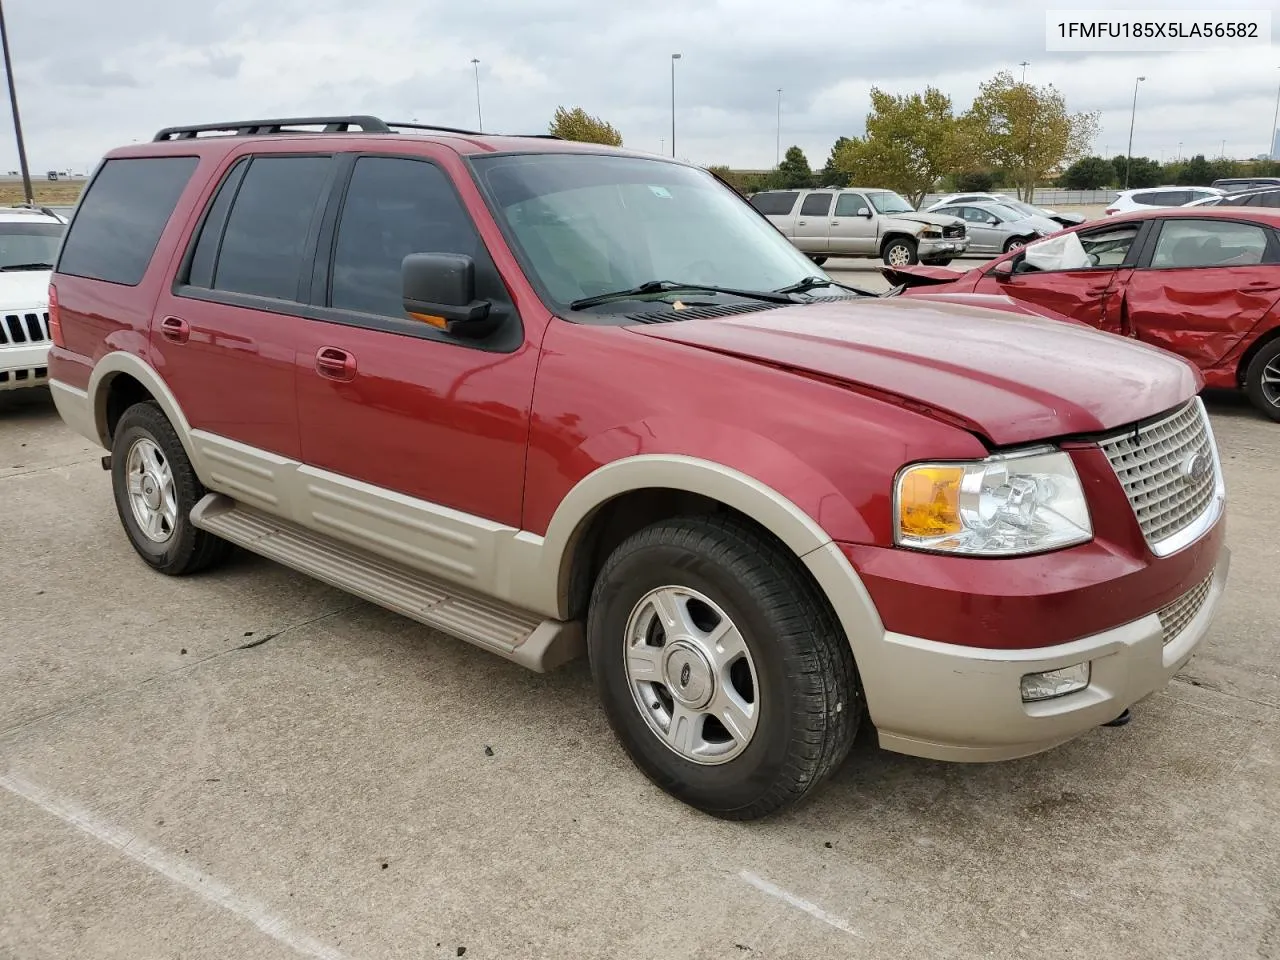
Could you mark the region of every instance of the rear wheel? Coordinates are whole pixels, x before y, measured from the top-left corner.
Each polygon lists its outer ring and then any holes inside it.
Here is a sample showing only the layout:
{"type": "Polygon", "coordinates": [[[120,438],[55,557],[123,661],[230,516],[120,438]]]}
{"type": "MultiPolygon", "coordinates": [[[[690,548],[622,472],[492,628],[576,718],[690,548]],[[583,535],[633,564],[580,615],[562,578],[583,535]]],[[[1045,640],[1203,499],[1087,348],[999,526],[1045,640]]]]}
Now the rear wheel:
{"type": "Polygon", "coordinates": [[[952,261],[952,258],[936,258],[932,259],[926,259],[921,261],[923,264],[931,266],[940,266],[944,267],[949,265],[952,261]]]}
{"type": "Polygon", "coordinates": [[[886,242],[882,250],[882,259],[886,265],[897,267],[918,264],[917,247],[915,242],[908,238],[894,238],[886,242]]]}
{"type": "Polygon", "coordinates": [[[1280,337],[1263,346],[1249,364],[1245,379],[1245,390],[1252,403],[1272,420],[1280,421],[1280,337]]]}
{"type": "Polygon", "coordinates": [[[160,572],[175,576],[197,572],[225,560],[232,544],[194,526],[189,519],[190,511],[207,492],[198,480],[173,427],[157,405],[147,401],[127,408],[116,427],[112,448],[112,485],[118,513],[131,544],[143,560],[160,572]]]}
{"type": "Polygon", "coordinates": [[[613,551],[595,583],[589,612],[588,639],[592,672],[611,726],[636,764],[660,788],[698,809],[725,819],[755,819],[798,801],[828,777],[846,757],[862,716],[862,699],[850,648],[827,605],[800,571],[794,558],[745,523],[717,517],[667,520],[638,532],[613,551]]]}
{"type": "Polygon", "coordinates": [[[1022,248],[1026,245],[1027,239],[1015,237],[1009,239],[1005,244],[1003,250],[1004,253],[1008,253],[1022,248]]]}
{"type": "Polygon", "coordinates": [[[811,255],[809,258],[814,264],[820,266],[826,263],[829,257],[820,255],[811,255]]]}

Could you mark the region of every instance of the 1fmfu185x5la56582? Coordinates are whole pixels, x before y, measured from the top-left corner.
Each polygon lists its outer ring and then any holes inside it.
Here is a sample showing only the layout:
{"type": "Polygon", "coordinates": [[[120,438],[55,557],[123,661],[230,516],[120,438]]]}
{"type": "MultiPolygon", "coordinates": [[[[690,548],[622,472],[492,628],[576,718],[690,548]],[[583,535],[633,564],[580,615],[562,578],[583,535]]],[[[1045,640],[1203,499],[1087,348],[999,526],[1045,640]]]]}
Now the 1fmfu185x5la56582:
{"type": "Polygon", "coordinates": [[[758,818],[810,794],[846,757],[860,724],[873,725],[884,748],[949,761],[995,761],[1040,752],[1118,716],[1171,679],[1207,634],[1227,578],[1222,471],[1195,368],[1163,350],[1035,315],[1004,297],[881,297],[835,284],[747,203],[703,169],[647,155],[538,137],[481,135],[354,116],[174,128],[109,154],[88,186],[61,251],[50,294],[51,387],[63,420],[105,449],[123,531],[146,565],[172,576],[214,567],[236,543],[538,671],[587,654],[610,727],[644,774],[676,797],[722,818],[758,818]]]}

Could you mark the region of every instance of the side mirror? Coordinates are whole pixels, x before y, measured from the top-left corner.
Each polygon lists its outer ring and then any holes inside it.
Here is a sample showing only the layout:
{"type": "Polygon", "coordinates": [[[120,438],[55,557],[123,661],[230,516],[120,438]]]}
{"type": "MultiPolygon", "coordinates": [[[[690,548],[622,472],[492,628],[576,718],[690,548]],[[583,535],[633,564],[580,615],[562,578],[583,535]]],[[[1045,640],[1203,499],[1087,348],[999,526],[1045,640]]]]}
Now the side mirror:
{"type": "Polygon", "coordinates": [[[999,282],[1008,282],[1014,275],[1014,258],[1010,258],[999,262],[992,267],[990,274],[999,282]]]}
{"type": "Polygon", "coordinates": [[[440,253],[414,253],[405,257],[402,263],[403,308],[413,318],[449,332],[467,336],[479,336],[488,333],[492,326],[490,319],[491,301],[475,299],[475,264],[470,256],[440,253]]]}
{"type": "Polygon", "coordinates": [[[990,225],[999,225],[1000,221],[998,217],[993,216],[989,216],[986,222],[990,225]]]}
{"type": "Polygon", "coordinates": [[[870,209],[864,206],[857,209],[857,216],[867,218],[871,218],[872,215],[870,209]]]}

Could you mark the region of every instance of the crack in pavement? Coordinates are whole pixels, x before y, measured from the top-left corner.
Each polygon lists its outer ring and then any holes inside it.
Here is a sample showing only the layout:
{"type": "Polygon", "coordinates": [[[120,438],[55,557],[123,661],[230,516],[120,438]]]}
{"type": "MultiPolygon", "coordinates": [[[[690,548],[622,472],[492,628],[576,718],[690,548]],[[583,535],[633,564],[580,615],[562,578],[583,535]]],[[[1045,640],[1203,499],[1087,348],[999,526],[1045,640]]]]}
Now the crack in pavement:
{"type": "Polygon", "coordinates": [[[259,639],[227,649],[218,651],[202,658],[194,659],[173,668],[124,685],[106,688],[63,703],[45,712],[0,729],[0,741],[39,723],[53,718],[73,714],[83,707],[112,696],[140,689],[148,684],[192,670],[212,661],[264,644],[287,633],[353,610],[366,604],[362,599],[316,616],[290,624],[259,639]]]}

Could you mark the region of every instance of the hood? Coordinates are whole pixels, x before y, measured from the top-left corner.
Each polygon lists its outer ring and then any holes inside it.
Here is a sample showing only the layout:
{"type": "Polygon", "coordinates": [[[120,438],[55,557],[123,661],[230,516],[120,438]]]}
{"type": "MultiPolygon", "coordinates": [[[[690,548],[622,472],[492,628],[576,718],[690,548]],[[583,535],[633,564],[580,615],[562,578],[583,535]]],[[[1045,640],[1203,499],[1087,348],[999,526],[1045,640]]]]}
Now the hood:
{"type": "Polygon", "coordinates": [[[933,285],[953,282],[964,276],[969,271],[959,271],[944,267],[921,264],[897,267],[885,265],[879,268],[882,275],[893,285],[904,284],[908,287],[933,285]]]}
{"type": "Polygon", "coordinates": [[[51,271],[17,271],[13,272],[0,272],[0,309],[12,309],[38,307],[43,308],[47,305],[51,271]]]}
{"type": "Polygon", "coordinates": [[[963,223],[963,219],[949,215],[924,212],[908,212],[883,215],[888,219],[921,223],[939,226],[950,226],[963,223]]]}
{"type": "Polygon", "coordinates": [[[1043,233],[1054,233],[1062,229],[1062,224],[1045,216],[1031,215],[1017,221],[1010,222],[1009,226],[1015,226],[1019,228],[1026,226],[1043,233]]]}
{"type": "Polygon", "coordinates": [[[1194,396],[1200,385],[1194,368],[1176,356],[1128,339],[1040,317],[909,297],[897,297],[799,305],[728,318],[699,319],[626,328],[633,333],[710,350],[826,378],[957,424],[999,446],[1109,430],[1166,411],[1194,396]]]}

